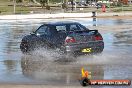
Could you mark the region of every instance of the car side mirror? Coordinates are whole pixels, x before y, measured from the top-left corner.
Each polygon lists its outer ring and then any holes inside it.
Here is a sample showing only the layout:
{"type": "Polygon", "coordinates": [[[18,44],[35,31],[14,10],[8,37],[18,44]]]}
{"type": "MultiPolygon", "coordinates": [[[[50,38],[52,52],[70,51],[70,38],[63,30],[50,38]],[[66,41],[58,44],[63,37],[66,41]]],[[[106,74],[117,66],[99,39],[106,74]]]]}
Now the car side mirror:
{"type": "Polygon", "coordinates": [[[36,34],[34,30],[32,33],[29,34],[34,35],[36,34]]]}

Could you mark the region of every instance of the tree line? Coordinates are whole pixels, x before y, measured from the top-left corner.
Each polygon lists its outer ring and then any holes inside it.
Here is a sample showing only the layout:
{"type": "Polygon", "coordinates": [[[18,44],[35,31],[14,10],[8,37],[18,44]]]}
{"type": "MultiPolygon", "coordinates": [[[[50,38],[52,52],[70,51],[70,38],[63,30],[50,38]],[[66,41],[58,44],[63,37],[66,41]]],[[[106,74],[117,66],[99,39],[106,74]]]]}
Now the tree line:
{"type": "MultiPolygon", "coordinates": [[[[15,0],[17,3],[21,3],[26,1],[28,1],[28,2],[34,2],[35,3],[35,2],[39,2],[39,3],[47,3],[48,1],[52,3],[56,2],[58,3],[64,1],[64,0],[15,0]]],[[[14,1],[14,0],[10,0],[10,1],[14,1]]],[[[66,0],[65,1],[66,1],[66,0]]]]}
{"type": "Polygon", "coordinates": [[[49,3],[58,3],[62,2],[62,7],[65,8],[66,8],[66,4],[68,1],[72,1],[70,0],[10,0],[11,2],[16,1],[14,2],[18,3],[31,2],[36,4],[40,4],[42,8],[47,7],[45,8],[50,9],[49,3]]]}

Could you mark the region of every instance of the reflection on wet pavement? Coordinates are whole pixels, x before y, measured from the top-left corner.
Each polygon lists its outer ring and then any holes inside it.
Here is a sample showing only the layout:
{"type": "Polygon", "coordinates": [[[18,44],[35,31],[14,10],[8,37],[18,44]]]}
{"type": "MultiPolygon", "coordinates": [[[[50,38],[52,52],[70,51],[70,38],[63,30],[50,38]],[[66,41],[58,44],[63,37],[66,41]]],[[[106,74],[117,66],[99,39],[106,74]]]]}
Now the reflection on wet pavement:
{"type": "Polygon", "coordinates": [[[128,30],[130,31],[117,32],[119,33],[114,34],[116,41],[113,43],[119,45],[124,44],[125,46],[130,45],[132,45],[132,30],[128,30]]]}
{"type": "Polygon", "coordinates": [[[81,73],[81,68],[83,67],[87,70],[91,71],[93,74],[92,79],[103,79],[104,75],[103,67],[102,66],[92,65],[87,66],[83,65],[73,64],[69,62],[65,62],[65,64],[61,64],[57,62],[49,62],[45,60],[42,59],[44,58],[38,58],[30,56],[23,56],[21,60],[21,64],[23,75],[25,75],[27,77],[34,78],[36,80],[41,80],[41,82],[45,82],[42,84],[48,84],[50,81],[50,84],[56,84],[60,83],[60,85],[68,85],[66,84],[71,85],[69,84],[73,85],[74,83],[78,84],[79,77],[81,76],[80,71],[81,73]],[[97,75],[98,73],[98,77],[97,75]]]}
{"type": "MultiPolygon", "coordinates": [[[[80,77],[81,73],[80,69],[83,67],[87,70],[91,71],[92,75],[92,79],[132,79],[132,67],[131,69],[132,63],[132,59],[131,52],[132,48],[131,43],[132,38],[131,33],[132,35],[131,27],[128,28],[128,25],[132,25],[132,20],[126,19],[127,20],[115,19],[93,19],[89,18],[85,19],[81,18],[75,19],[67,19],[70,20],[77,21],[91,28],[94,27],[101,29],[103,24],[104,28],[108,28],[109,32],[104,32],[104,30],[98,30],[102,33],[104,40],[105,44],[105,48],[103,52],[101,54],[89,56],[88,55],[75,58],[75,60],[70,62],[64,62],[57,60],[56,56],[60,55],[54,52],[56,51],[51,51],[51,52],[43,50],[39,50],[32,54],[34,55],[23,55],[20,50],[19,47],[20,42],[23,36],[28,34],[32,31],[37,29],[43,22],[47,21],[51,21],[54,19],[39,19],[37,20],[33,19],[29,21],[30,20],[9,20],[8,22],[3,20],[0,21],[0,42],[1,40],[0,47],[0,83],[8,83],[29,84],[37,84],[58,85],[80,85],[78,81],[79,77],[80,77]],[[124,28],[123,29],[128,29],[129,30],[122,30],[122,29],[122,28],[117,28],[121,31],[116,31],[116,32],[108,26],[116,27],[121,25],[127,25],[122,27],[124,28]]],[[[53,20],[57,21],[57,18],[53,20]]]]}

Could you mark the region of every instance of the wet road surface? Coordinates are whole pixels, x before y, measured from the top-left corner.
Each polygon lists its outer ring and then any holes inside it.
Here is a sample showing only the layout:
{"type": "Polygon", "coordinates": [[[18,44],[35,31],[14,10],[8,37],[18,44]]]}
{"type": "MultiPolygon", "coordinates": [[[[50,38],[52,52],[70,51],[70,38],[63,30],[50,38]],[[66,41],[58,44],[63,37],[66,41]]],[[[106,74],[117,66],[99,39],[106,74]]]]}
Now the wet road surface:
{"type": "MultiPolygon", "coordinates": [[[[77,18],[72,19],[67,19],[79,22],[91,28],[99,29],[99,31],[103,36],[105,44],[105,48],[103,52],[101,54],[88,56],[89,55],[83,56],[81,56],[70,62],[65,62],[62,57],[62,60],[58,59],[60,53],[56,53],[53,49],[52,51],[48,51],[44,49],[39,49],[35,51],[34,51],[32,55],[23,55],[20,50],[19,48],[20,42],[23,36],[28,34],[34,30],[36,30],[43,22],[48,21],[53,21],[53,19],[33,19],[27,20],[29,19],[21,20],[1,20],[0,23],[0,42],[1,40],[0,47],[0,83],[22,84],[36,84],[57,85],[62,85],[66,86],[67,85],[76,86],[80,86],[78,80],[81,75],[81,73],[80,69],[83,67],[92,73],[92,79],[128,79],[132,80],[132,57],[131,53],[132,47],[132,20],[128,19],[124,20],[120,19],[103,19],[81,18],[77,18]]],[[[54,21],[57,21],[58,19],[54,19],[54,21]]],[[[106,88],[108,87],[103,87],[106,88]]]]}

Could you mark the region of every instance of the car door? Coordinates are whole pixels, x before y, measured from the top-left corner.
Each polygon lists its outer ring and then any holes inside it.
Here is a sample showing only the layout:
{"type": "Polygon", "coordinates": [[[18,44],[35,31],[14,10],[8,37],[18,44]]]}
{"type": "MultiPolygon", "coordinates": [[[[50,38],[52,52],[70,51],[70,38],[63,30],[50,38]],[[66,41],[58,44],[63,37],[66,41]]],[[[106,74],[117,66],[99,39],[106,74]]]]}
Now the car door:
{"type": "Polygon", "coordinates": [[[36,32],[36,34],[40,41],[40,44],[44,45],[45,44],[51,43],[52,39],[51,38],[51,34],[50,27],[47,25],[44,25],[40,26],[36,32]]]}
{"type": "Polygon", "coordinates": [[[61,47],[62,44],[64,44],[65,39],[67,35],[66,33],[67,33],[66,29],[66,25],[56,25],[56,29],[58,33],[56,34],[56,38],[57,46],[60,47],[61,47]]]}

